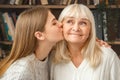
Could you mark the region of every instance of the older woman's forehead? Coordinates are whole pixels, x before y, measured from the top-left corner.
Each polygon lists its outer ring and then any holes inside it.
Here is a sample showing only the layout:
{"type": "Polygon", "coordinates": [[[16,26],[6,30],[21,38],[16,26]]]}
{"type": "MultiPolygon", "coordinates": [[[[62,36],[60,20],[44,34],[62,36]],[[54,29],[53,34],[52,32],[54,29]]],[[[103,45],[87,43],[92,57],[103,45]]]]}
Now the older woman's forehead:
{"type": "Polygon", "coordinates": [[[63,16],[65,17],[69,16],[70,17],[81,18],[82,17],[83,18],[87,18],[88,20],[87,15],[86,13],[78,12],[69,12],[65,15],[67,16],[63,16]]]}
{"type": "Polygon", "coordinates": [[[77,19],[89,21],[89,19],[85,16],[78,16],[80,17],[76,16],[78,17],[74,16],[67,16],[65,17],[64,18],[64,19],[68,19],[69,18],[73,19],[77,19]]]}

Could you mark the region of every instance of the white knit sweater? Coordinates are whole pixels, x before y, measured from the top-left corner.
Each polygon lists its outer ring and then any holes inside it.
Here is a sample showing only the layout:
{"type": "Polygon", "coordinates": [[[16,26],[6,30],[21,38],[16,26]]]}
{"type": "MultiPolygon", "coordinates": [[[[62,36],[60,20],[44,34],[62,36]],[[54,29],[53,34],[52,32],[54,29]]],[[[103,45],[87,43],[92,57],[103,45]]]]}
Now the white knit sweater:
{"type": "Polygon", "coordinates": [[[40,61],[37,59],[36,59],[34,54],[32,54],[28,56],[20,59],[14,62],[8,69],[2,77],[0,77],[0,80],[48,80],[48,59],[47,59],[44,61],[40,61]]]}

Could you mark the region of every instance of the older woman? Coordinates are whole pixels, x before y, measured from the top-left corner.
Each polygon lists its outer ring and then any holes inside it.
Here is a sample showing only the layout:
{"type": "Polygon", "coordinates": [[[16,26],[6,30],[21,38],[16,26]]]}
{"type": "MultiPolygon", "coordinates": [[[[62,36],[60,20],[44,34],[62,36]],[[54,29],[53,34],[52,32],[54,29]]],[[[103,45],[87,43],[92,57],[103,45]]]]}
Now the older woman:
{"type": "Polygon", "coordinates": [[[60,42],[57,46],[52,65],[51,66],[51,80],[120,80],[120,75],[119,77],[120,71],[120,61],[118,57],[114,51],[111,48],[107,47],[101,46],[96,42],[96,38],[95,25],[94,18],[92,13],[89,8],[84,5],[80,4],[72,4],[63,9],[63,10],[59,18],[59,22],[60,20],[63,24],[63,33],[65,40],[60,42]]]}

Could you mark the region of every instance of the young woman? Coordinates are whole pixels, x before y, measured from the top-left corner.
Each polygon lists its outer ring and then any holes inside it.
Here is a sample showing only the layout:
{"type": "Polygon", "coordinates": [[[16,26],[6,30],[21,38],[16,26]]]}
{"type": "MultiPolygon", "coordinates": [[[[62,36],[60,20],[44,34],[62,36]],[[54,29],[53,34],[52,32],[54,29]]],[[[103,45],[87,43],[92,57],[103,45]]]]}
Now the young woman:
{"type": "Polygon", "coordinates": [[[118,57],[114,51],[110,48],[108,47],[100,46],[96,40],[95,24],[93,15],[89,8],[84,5],[80,4],[72,4],[63,9],[63,10],[59,17],[59,22],[60,20],[63,24],[63,33],[65,40],[60,42],[57,45],[56,51],[53,57],[53,62],[51,66],[51,80],[120,80],[120,75],[119,77],[120,71],[120,61],[118,57]]]}
{"type": "Polygon", "coordinates": [[[48,55],[50,52],[53,46],[58,42],[63,39],[62,32],[62,27],[61,23],[59,23],[51,12],[47,9],[43,7],[39,7],[41,8],[35,8],[27,10],[26,10],[20,14],[17,21],[16,26],[15,36],[12,48],[10,55],[0,62],[0,80],[48,80],[48,55]]]}

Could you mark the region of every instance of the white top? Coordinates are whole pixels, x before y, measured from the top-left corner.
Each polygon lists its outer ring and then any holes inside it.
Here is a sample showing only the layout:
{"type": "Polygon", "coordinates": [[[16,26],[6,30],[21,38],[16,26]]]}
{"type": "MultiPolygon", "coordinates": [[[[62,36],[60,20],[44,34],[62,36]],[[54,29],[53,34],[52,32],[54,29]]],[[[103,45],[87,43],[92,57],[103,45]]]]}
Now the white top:
{"type": "Polygon", "coordinates": [[[103,55],[102,55],[103,57],[102,62],[97,69],[92,69],[89,64],[87,60],[85,58],[82,62],[78,68],[76,68],[72,62],[66,63],[61,63],[56,65],[52,65],[51,68],[51,80],[120,80],[120,61],[118,57],[114,51],[110,48],[108,48],[102,47],[103,55]]]}
{"type": "Polygon", "coordinates": [[[35,55],[33,54],[32,54],[28,56],[20,59],[14,62],[8,69],[5,73],[0,79],[1,80],[48,80],[48,58],[44,61],[39,61],[36,57],[35,59],[35,55]]]}

